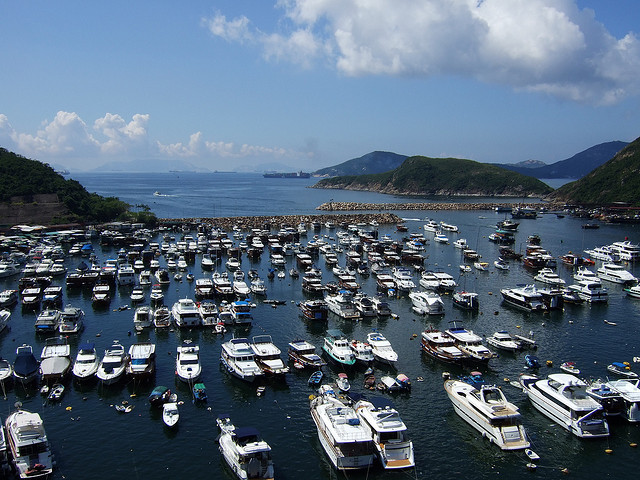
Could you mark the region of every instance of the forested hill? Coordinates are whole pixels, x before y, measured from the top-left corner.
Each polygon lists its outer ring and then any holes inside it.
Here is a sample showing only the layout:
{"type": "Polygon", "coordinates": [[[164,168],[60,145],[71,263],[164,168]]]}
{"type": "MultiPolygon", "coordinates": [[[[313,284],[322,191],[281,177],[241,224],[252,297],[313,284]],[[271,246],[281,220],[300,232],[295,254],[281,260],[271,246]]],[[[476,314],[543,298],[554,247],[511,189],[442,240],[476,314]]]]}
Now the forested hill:
{"type": "Polygon", "coordinates": [[[390,152],[378,151],[374,151],[357,158],[349,160],[337,165],[320,169],[314,172],[314,175],[323,176],[332,176],[353,175],[372,174],[386,172],[394,169],[400,166],[408,156],[390,152]]]}
{"type": "Polygon", "coordinates": [[[332,188],[373,191],[392,194],[415,195],[465,196],[469,195],[482,196],[539,196],[549,194],[553,189],[537,179],[503,169],[496,165],[479,163],[471,160],[452,158],[434,158],[415,156],[407,159],[400,167],[388,172],[370,175],[344,176],[323,179],[313,187],[318,188],[332,188]]]}

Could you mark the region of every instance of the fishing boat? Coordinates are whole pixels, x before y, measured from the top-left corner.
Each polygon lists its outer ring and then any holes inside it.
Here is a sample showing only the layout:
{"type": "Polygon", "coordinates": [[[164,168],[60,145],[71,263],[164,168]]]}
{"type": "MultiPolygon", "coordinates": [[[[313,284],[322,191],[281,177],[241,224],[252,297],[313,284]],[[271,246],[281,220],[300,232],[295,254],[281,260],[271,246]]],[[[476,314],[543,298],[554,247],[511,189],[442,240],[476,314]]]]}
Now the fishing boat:
{"type": "Polygon", "coordinates": [[[521,416],[516,406],[507,400],[501,389],[494,385],[483,385],[478,388],[459,380],[446,380],[444,386],[457,414],[482,434],[483,438],[488,438],[490,443],[494,443],[503,450],[511,450],[524,449],[530,446],[524,428],[521,423],[521,416]]]}
{"type": "Polygon", "coordinates": [[[200,377],[202,370],[200,358],[199,346],[194,344],[190,339],[186,339],[176,348],[176,376],[182,381],[191,384],[196,381],[200,377]]]}
{"type": "Polygon", "coordinates": [[[167,427],[172,428],[176,426],[178,422],[179,418],[179,414],[178,405],[176,402],[168,402],[163,404],[163,411],[162,416],[163,422],[167,427]]]}
{"type": "Polygon", "coordinates": [[[193,386],[192,390],[194,401],[198,401],[203,402],[207,401],[208,398],[205,384],[203,383],[197,383],[193,386]]]}
{"type": "Polygon", "coordinates": [[[53,470],[53,459],[51,450],[42,420],[39,414],[19,409],[7,417],[5,424],[9,449],[11,453],[12,463],[18,478],[23,479],[44,479],[49,477],[53,470]]]}
{"type": "Polygon", "coordinates": [[[220,431],[218,439],[219,449],[227,464],[240,480],[257,479],[274,479],[274,467],[271,455],[271,448],[267,442],[262,439],[258,430],[252,427],[236,427],[227,414],[220,414],[216,421],[220,431]]]}
{"type": "Polygon", "coordinates": [[[100,362],[96,352],[94,343],[87,342],[79,346],[78,350],[72,370],[72,373],[75,378],[79,380],[86,380],[94,377],[98,369],[100,362]]]}

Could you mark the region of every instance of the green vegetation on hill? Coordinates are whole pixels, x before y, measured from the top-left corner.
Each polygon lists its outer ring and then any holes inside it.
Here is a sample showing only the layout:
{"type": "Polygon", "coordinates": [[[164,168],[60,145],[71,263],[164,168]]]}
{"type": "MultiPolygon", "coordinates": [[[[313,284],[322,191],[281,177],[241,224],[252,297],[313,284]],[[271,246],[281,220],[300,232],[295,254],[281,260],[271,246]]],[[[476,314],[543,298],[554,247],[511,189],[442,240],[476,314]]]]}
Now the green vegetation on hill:
{"type": "Polygon", "coordinates": [[[434,158],[415,156],[407,159],[400,167],[388,172],[370,175],[346,176],[323,179],[314,186],[318,188],[333,188],[377,191],[383,193],[415,195],[439,195],[450,196],[454,195],[503,196],[526,196],[545,195],[551,192],[552,188],[537,179],[503,169],[495,165],[479,163],[471,160],[452,158],[434,158]]]}
{"type": "Polygon", "coordinates": [[[551,198],[571,203],[599,205],[603,205],[615,202],[627,202],[634,205],[640,205],[640,137],[619,152],[610,160],[594,170],[580,180],[566,184],[551,194],[551,198]]]}
{"type": "Polygon", "coordinates": [[[349,160],[337,165],[320,169],[314,172],[315,175],[328,176],[372,174],[386,172],[399,167],[408,156],[397,154],[392,152],[374,151],[357,158],[349,160]]]}
{"type": "Polygon", "coordinates": [[[12,197],[23,197],[28,199],[34,195],[43,194],[56,194],[60,202],[66,207],[67,213],[61,217],[51,219],[51,223],[73,222],[78,221],[105,222],[120,219],[155,223],[155,216],[145,209],[141,212],[130,212],[128,204],[114,197],[103,197],[94,193],[90,193],[77,181],[65,178],[48,165],[35,160],[28,159],[0,147],[0,202],[10,202],[12,197]]]}

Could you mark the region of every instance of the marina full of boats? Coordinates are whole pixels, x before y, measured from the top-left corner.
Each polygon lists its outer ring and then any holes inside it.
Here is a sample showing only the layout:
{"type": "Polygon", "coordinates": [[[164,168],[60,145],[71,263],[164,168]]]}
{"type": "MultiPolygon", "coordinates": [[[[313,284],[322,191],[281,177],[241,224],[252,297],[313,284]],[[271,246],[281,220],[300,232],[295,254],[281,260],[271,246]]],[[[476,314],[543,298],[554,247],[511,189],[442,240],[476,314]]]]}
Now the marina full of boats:
{"type": "MultiPolygon", "coordinates": [[[[619,311],[632,312],[639,304],[634,293],[637,264],[632,259],[568,263],[567,245],[547,243],[543,228],[540,248],[531,248],[532,233],[521,231],[528,220],[523,219],[510,236],[524,243],[520,260],[501,243],[479,236],[464,222],[443,221],[432,233],[423,221],[407,221],[408,231],[397,232],[395,226],[343,225],[220,231],[210,227],[88,235],[84,232],[68,233],[65,242],[52,235],[30,247],[37,253],[15,263],[16,273],[0,278],[0,356],[0,383],[8,405],[22,400],[22,410],[7,408],[3,420],[13,411],[38,412],[41,426],[47,429],[45,455],[66,456],[83,449],[79,436],[61,441],[65,425],[96,417],[99,424],[136,439],[136,462],[158,445],[141,439],[158,435],[177,445],[197,439],[210,460],[219,454],[219,467],[240,478],[270,478],[296,475],[287,458],[293,445],[321,465],[311,478],[327,478],[333,469],[370,471],[375,479],[388,469],[425,469],[441,441],[464,449],[481,438],[489,439],[478,448],[513,450],[503,461],[506,471],[519,471],[533,435],[540,465],[578,467],[578,461],[555,458],[543,452],[570,440],[606,438],[615,445],[629,424],[638,423],[638,350],[623,339],[638,332],[619,311]],[[46,242],[59,244],[53,264],[67,273],[24,273],[28,263],[42,263],[46,242]],[[567,431],[567,437],[554,438],[541,426],[551,421],[567,431]],[[159,385],[171,385],[158,396],[166,399],[150,408],[152,391],[159,385]],[[479,369],[486,383],[473,385],[461,379],[479,369]],[[539,366],[527,366],[524,350],[536,349],[539,366]],[[281,434],[283,425],[289,431],[304,431],[303,442],[281,434]],[[141,432],[127,432],[133,410],[141,432]],[[216,440],[204,433],[217,425],[221,434],[216,440]],[[594,351],[590,346],[596,338],[607,346],[594,351]],[[436,429],[436,442],[424,432],[436,429]],[[567,398],[564,408],[549,407],[567,398]],[[572,364],[580,373],[565,373],[572,364]],[[589,335],[576,329],[589,326],[589,335]],[[435,407],[425,413],[426,401],[435,407]]],[[[28,475],[62,475],[45,457],[27,465],[28,475]]],[[[115,442],[103,447],[116,456],[123,446],[115,442]]],[[[168,454],[169,469],[181,464],[181,457],[168,454]]],[[[7,466],[20,470],[9,451],[7,466]]],[[[623,249],[634,251],[632,242],[623,243],[623,249]]],[[[7,246],[5,258],[16,252],[7,246]]]]}

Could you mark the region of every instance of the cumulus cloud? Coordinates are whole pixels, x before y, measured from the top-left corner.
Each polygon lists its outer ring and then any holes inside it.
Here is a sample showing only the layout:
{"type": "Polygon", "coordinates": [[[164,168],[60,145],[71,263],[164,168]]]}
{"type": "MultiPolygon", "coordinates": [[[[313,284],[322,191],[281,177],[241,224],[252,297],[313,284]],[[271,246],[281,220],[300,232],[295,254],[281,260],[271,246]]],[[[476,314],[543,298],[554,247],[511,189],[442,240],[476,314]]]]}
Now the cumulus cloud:
{"type": "Polygon", "coordinates": [[[245,16],[229,20],[220,13],[205,21],[211,33],[231,41],[250,41],[262,47],[265,58],[307,65],[317,59],[329,60],[339,72],[349,76],[380,75],[407,76],[457,75],[510,86],[517,89],[542,92],[574,101],[593,104],[612,104],[627,96],[640,94],[640,42],[633,32],[619,39],[610,34],[590,9],[580,9],[574,0],[357,0],[278,0],[276,4],[282,11],[282,17],[273,33],[258,31],[245,16]]]}
{"type": "Polygon", "coordinates": [[[146,127],[149,119],[149,114],[135,114],[130,122],[126,123],[120,115],[108,113],[103,117],[94,121],[94,129],[109,139],[100,145],[101,152],[115,154],[142,148],[146,145],[147,139],[147,131],[146,127]]]}

